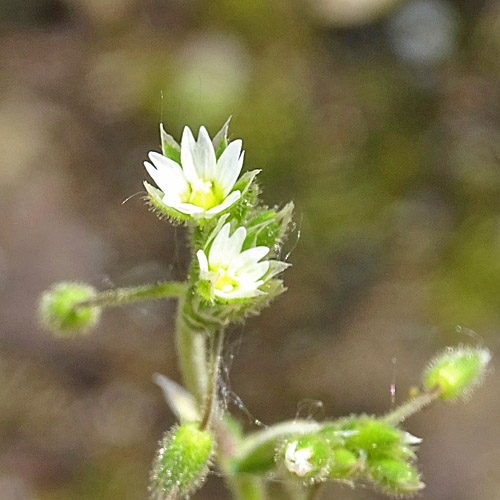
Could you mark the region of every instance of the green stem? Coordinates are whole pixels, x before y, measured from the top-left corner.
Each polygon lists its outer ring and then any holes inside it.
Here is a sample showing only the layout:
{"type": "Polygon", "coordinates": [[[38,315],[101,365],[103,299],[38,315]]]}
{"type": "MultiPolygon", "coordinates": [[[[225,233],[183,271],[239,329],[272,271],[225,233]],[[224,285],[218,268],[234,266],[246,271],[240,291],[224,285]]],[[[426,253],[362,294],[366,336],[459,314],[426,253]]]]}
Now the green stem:
{"type": "Polygon", "coordinates": [[[266,498],[265,491],[260,478],[250,477],[251,476],[238,475],[229,479],[229,485],[234,496],[234,500],[263,500],[266,498]]]}
{"type": "Polygon", "coordinates": [[[207,333],[206,331],[195,330],[189,326],[184,317],[184,307],[186,298],[184,296],[178,304],[178,308],[176,324],[176,337],[178,360],[186,389],[195,397],[201,409],[208,391],[208,382],[207,351],[206,345],[207,333]]]}
{"type": "Polygon", "coordinates": [[[294,434],[298,435],[305,434],[317,431],[322,428],[322,424],[313,421],[301,420],[294,420],[292,421],[286,421],[256,432],[246,437],[239,451],[238,459],[242,461],[249,457],[262,447],[270,446],[275,448],[275,443],[281,441],[294,434]]]}
{"type": "Polygon", "coordinates": [[[187,284],[179,282],[164,283],[134,287],[120,288],[108,290],[98,293],[94,297],[79,302],[74,306],[75,308],[92,307],[104,307],[117,306],[145,300],[169,297],[178,297],[184,294],[187,288],[187,284]]]}
{"type": "Polygon", "coordinates": [[[394,410],[383,417],[384,421],[391,425],[397,425],[435,401],[440,396],[440,390],[437,385],[434,389],[422,393],[414,398],[409,400],[394,410]]]}
{"type": "Polygon", "coordinates": [[[213,346],[212,347],[211,365],[210,386],[207,395],[205,405],[205,413],[200,428],[203,429],[207,428],[211,422],[214,415],[217,411],[219,405],[218,400],[219,378],[223,347],[224,334],[224,330],[222,329],[216,331],[212,337],[213,346]]]}

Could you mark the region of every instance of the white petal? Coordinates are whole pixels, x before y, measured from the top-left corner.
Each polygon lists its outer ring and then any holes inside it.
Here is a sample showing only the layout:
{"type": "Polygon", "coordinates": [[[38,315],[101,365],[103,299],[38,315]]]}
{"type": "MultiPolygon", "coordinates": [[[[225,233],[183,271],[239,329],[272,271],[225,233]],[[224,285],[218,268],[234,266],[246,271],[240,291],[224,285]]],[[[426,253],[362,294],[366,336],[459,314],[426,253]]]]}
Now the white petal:
{"type": "Polygon", "coordinates": [[[144,165],[149,174],[158,186],[164,193],[168,193],[172,195],[179,196],[190,188],[189,187],[180,168],[176,163],[157,153],[151,152],[149,156],[154,165],[144,161],[144,165]]]}
{"type": "Polygon", "coordinates": [[[237,191],[232,192],[221,204],[214,207],[213,207],[207,211],[207,214],[212,215],[214,215],[221,212],[225,210],[235,203],[241,196],[241,192],[237,190],[237,191]]]}
{"type": "MultiPolygon", "coordinates": [[[[265,293],[257,288],[249,290],[241,289],[236,290],[232,292],[224,292],[220,290],[216,289],[214,290],[214,294],[219,297],[225,299],[229,299],[250,298],[255,297],[260,295],[264,295],[265,293]]],[[[261,283],[257,286],[259,286],[263,283],[261,283]]]]}
{"type": "Polygon", "coordinates": [[[237,228],[230,238],[227,249],[228,252],[231,256],[231,262],[235,258],[240,254],[243,243],[246,238],[247,233],[245,228],[241,226],[237,228]]]}
{"type": "Polygon", "coordinates": [[[194,152],[196,148],[196,143],[192,133],[189,127],[185,126],[183,132],[181,143],[181,159],[182,167],[185,176],[188,181],[192,183],[196,182],[199,178],[196,172],[194,161],[194,152]]]}
{"type": "Polygon", "coordinates": [[[251,286],[266,274],[269,268],[269,261],[265,261],[253,265],[246,268],[238,273],[238,281],[243,285],[247,286],[251,286]]]}
{"type": "Polygon", "coordinates": [[[257,247],[251,248],[241,253],[233,263],[234,270],[242,269],[247,266],[254,265],[266,255],[268,254],[269,248],[265,246],[261,246],[257,247]]]}
{"type": "Polygon", "coordinates": [[[205,279],[208,272],[209,271],[208,266],[208,261],[206,256],[203,250],[198,250],[197,255],[198,260],[200,268],[200,277],[201,279],[205,279]]]}
{"type": "Polygon", "coordinates": [[[232,189],[241,171],[243,163],[244,153],[243,151],[240,156],[242,141],[238,139],[230,143],[224,151],[217,162],[216,178],[214,180],[220,188],[222,188],[225,197],[232,189]]]}
{"type": "Polygon", "coordinates": [[[189,215],[194,215],[198,214],[203,213],[203,209],[195,205],[189,203],[177,202],[168,197],[164,197],[163,201],[165,205],[169,206],[182,213],[189,215]]]}
{"type": "Polygon", "coordinates": [[[212,180],[216,174],[216,156],[213,144],[206,129],[203,125],[199,130],[198,140],[193,156],[194,166],[199,178],[206,180],[212,180]]]}
{"type": "Polygon", "coordinates": [[[182,174],[182,170],[178,163],[163,155],[155,151],[151,151],[148,155],[150,160],[154,164],[157,169],[161,169],[165,168],[172,169],[177,172],[182,174]]]}
{"type": "Polygon", "coordinates": [[[208,259],[210,264],[210,268],[216,268],[221,266],[219,265],[227,265],[228,263],[226,259],[227,249],[229,242],[230,223],[226,223],[220,231],[215,238],[209,253],[208,259]]]}

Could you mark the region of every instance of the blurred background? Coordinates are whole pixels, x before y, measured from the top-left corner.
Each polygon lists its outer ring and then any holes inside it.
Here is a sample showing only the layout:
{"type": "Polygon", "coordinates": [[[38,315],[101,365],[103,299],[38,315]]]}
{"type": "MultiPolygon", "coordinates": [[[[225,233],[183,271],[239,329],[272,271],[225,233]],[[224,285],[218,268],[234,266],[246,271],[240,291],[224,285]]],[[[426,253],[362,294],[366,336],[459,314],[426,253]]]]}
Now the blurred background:
{"type": "MultiPolygon", "coordinates": [[[[178,138],[185,123],[196,129],[204,123],[213,135],[232,114],[231,137],[244,139],[246,169],[262,168],[259,178],[268,204],[296,201],[296,227],[285,248],[293,265],[284,278],[290,290],[259,317],[232,331],[226,355],[231,408],[247,430],[297,416],[336,417],[353,412],[384,413],[391,408],[390,384],[396,383],[396,401],[403,401],[429,358],[446,345],[484,342],[498,357],[500,321],[500,0],[213,0],[1,0],[0,15],[0,500],[145,500],[149,466],[159,437],[175,420],[150,376],[157,371],[179,381],[173,345],[174,301],[161,301],[106,312],[99,328],[89,336],[69,341],[56,340],[39,328],[33,313],[41,291],[60,280],[83,280],[101,288],[183,278],[186,268],[185,234],[149,213],[141,198],[146,152],[159,148],[159,121],[178,138]]],[[[427,487],[419,497],[426,500],[500,499],[500,372],[497,368],[467,404],[438,405],[409,420],[405,428],[424,439],[419,455],[427,487]]],[[[321,499],[364,500],[385,498],[376,492],[334,484],[325,488],[321,499]]],[[[230,499],[221,479],[214,475],[195,499],[230,499]]]]}

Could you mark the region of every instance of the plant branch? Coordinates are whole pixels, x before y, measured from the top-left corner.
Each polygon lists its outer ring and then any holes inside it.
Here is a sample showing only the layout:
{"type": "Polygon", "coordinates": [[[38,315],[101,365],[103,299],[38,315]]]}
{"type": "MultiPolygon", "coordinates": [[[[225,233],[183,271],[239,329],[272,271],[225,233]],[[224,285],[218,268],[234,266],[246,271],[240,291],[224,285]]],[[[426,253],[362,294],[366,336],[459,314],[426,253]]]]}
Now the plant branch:
{"type": "Polygon", "coordinates": [[[93,297],[89,299],[83,300],[75,304],[74,308],[95,307],[107,307],[118,306],[146,300],[170,297],[178,297],[184,294],[187,288],[187,284],[179,282],[170,282],[134,287],[120,288],[108,290],[98,293],[93,297]]]}
{"type": "Polygon", "coordinates": [[[224,330],[221,329],[214,332],[213,339],[213,344],[211,360],[212,369],[211,367],[210,385],[206,399],[206,405],[203,419],[199,429],[204,429],[208,427],[215,411],[217,411],[218,403],[219,374],[223,348],[224,330]]]}
{"type": "Polygon", "coordinates": [[[440,396],[440,390],[437,385],[434,389],[422,393],[404,403],[394,410],[383,417],[384,421],[391,425],[397,425],[435,401],[440,396]]]}
{"type": "Polygon", "coordinates": [[[176,343],[178,356],[178,360],[186,389],[194,396],[200,409],[202,406],[208,390],[208,375],[207,362],[206,341],[208,332],[196,330],[190,327],[184,316],[185,297],[183,297],[178,304],[178,308],[176,324],[176,343]]]}

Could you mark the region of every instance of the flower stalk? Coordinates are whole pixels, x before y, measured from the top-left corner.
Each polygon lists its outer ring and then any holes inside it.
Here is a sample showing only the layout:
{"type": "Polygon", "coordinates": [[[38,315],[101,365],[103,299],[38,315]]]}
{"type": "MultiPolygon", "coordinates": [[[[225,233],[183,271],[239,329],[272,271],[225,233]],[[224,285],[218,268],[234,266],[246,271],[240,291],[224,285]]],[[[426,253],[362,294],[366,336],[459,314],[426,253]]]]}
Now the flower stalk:
{"type": "Polygon", "coordinates": [[[171,297],[179,297],[183,295],[187,288],[186,283],[180,282],[168,282],[157,284],[123,288],[112,289],[97,293],[93,297],[79,301],[74,306],[75,309],[97,307],[101,308],[108,307],[119,306],[147,300],[171,297]]]}
{"type": "Polygon", "coordinates": [[[390,425],[397,425],[405,421],[406,419],[415,414],[438,399],[440,394],[440,390],[438,386],[428,391],[423,392],[414,398],[410,399],[383,417],[383,420],[390,425]]]}

